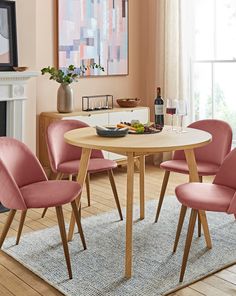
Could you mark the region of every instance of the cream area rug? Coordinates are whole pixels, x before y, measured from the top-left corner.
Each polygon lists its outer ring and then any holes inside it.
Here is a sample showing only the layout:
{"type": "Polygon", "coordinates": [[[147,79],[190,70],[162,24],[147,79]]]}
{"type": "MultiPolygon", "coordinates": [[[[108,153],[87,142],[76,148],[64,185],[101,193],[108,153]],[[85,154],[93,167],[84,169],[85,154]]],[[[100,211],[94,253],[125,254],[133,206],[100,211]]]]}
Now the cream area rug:
{"type": "MultiPolygon", "coordinates": [[[[180,206],[175,197],[166,197],[158,224],[153,224],[157,202],[152,201],[146,202],[146,218],[142,221],[138,221],[139,211],[137,206],[134,211],[133,244],[133,277],[128,281],[124,277],[125,231],[125,222],[118,220],[117,211],[84,219],[82,221],[88,249],[84,251],[77,233],[75,239],[69,244],[73,271],[73,279],[69,281],[60,238],[58,227],[51,228],[27,234],[21,238],[20,245],[15,246],[15,238],[8,239],[4,244],[4,251],[67,296],[103,296],[146,295],[151,296],[164,295],[180,287],[178,282],[182,259],[188,219],[187,217],[176,255],[172,253],[173,245],[180,206]]],[[[204,237],[198,238],[196,233],[192,245],[184,281],[184,285],[195,281],[236,261],[236,223],[233,216],[220,213],[209,213],[208,217],[213,243],[213,250],[206,250],[204,237]]]]}

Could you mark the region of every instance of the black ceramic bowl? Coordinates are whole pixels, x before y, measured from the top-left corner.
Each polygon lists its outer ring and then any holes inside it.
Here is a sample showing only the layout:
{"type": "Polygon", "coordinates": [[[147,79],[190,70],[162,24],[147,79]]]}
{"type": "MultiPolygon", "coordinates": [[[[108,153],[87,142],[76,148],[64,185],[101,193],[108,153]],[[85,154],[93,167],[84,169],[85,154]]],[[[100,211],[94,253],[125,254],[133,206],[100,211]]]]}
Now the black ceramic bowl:
{"type": "Polygon", "coordinates": [[[128,128],[119,128],[121,129],[114,127],[109,127],[103,128],[105,127],[96,126],[96,129],[97,135],[104,137],[123,137],[127,135],[129,130],[128,128]]]}

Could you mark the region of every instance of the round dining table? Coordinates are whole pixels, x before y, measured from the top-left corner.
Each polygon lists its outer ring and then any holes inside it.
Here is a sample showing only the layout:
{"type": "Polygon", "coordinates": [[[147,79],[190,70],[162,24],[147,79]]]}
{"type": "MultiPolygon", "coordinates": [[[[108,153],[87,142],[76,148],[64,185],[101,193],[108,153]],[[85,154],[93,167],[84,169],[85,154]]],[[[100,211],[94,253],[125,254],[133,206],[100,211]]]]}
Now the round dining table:
{"type": "MultiPolygon", "coordinates": [[[[131,278],[132,274],[132,245],[133,239],[132,235],[133,219],[133,203],[134,181],[134,163],[135,157],[139,157],[140,163],[140,219],[144,219],[145,214],[145,192],[144,188],[145,178],[145,155],[179,150],[184,150],[189,169],[189,178],[190,182],[199,182],[199,178],[197,168],[194,152],[194,148],[202,147],[211,142],[212,138],[211,134],[201,130],[186,128],[184,133],[173,131],[167,126],[159,133],[151,134],[128,134],[127,136],[119,138],[109,137],[101,137],[97,135],[95,127],[88,127],[69,131],[64,136],[65,141],[70,144],[75,146],[82,147],[82,151],[80,163],[80,168],[77,179],[78,183],[83,187],[85,180],[91,152],[92,149],[104,150],[127,156],[127,190],[126,213],[126,243],[125,266],[125,278],[131,278]]],[[[74,231],[75,219],[72,213],[70,224],[68,239],[72,240],[74,231]]],[[[208,229],[207,225],[202,224],[204,233],[206,238],[208,229]]],[[[78,197],[77,204],[80,205],[80,197],[78,197]]]]}

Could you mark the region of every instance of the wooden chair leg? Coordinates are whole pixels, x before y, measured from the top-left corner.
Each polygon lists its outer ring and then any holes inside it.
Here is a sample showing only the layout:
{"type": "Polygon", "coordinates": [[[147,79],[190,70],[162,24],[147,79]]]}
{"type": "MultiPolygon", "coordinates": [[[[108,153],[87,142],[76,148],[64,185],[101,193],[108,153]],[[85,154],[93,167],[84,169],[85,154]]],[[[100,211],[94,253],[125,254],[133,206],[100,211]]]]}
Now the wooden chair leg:
{"type": "Polygon", "coordinates": [[[91,204],[90,200],[91,202],[90,189],[90,175],[91,174],[87,173],[85,181],[86,185],[87,196],[88,206],[92,205],[91,204]]]}
{"type": "Polygon", "coordinates": [[[201,210],[198,211],[198,212],[201,222],[203,229],[205,239],[206,243],[208,249],[211,249],[212,248],[212,244],[209,230],[207,219],[205,211],[201,210]]]}
{"type": "Polygon", "coordinates": [[[140,220],[143,220],[145,217],[145,155],[141,155],[140,157],[139,155],[139,186],[140,204],[140,220]]]}
{"type": "Polygon", "coordinates": [[[79,214],[79,218],[81,221],[81,203],[80,201],[79,208],[77,206],[79,214]]]}
{"type": "Polygon", "coordinates": [[[3,229],[0,239],[0,250],[2,246],[6,237],[13,220],[16,213],[16,210],[12,209],[9,213],[3,229]]]}
{"type": "Polygon", "coordinates": [[[43,211],[43,212],[41,216],[41,218],[45,218],[43,217],[45,216],[48,209],[49,208],[45,208],[43,211]]]}
{"type": "Polygon", "coordinates": [[[198,237],[201,237],[201,221],[199,213],[198,214],[198,237]]]}
{"type": "Polygon", "coordinates": [[[22,210],[20,222],[17,235],[16,244],[17,246],[19,243],[20,239],[23,228],[24,222],[26,217],[27,211],[28,210],[24,210],[23,212],[22,210]]]}
{"type": "Polygon", "coordinates": [[[68,271],[69,277],[69,279],[72,279],[72,272],[70,258],[68,246],[67,241],[66,231],[65,226],[64,218],[62,208],[62,206],[57,206],[56,209],[56,211],[58,222],[59,227],[62,241],[65,257],[68,271]]]}
{"type": "Polygon", "coordinates": [[[161,191],[158,204],[155,220],[155,224],[157,222],[160,214],[161,209],[165,194],[167,185],[168,183],[170,172],[171,171],[165,171],[165,172],[162,184],[161,191]]]}
{"type": "Polygon", "coordinates": [[[140,171],[140,161],[139,157],[135,157],[137,158],[134,158],[134,165],[136,170],[139,171],[140,171]]]}
{"type": "MultiPolygon", "coordinates": [[[[198,237],[201,237],[201,221],[199,213],[198,216],[198,237]]],[[[199,176],[199,180],[202,184],[203,180],[203,176],[199,176]]]]}
{"type": "MultiPolygon", "coordinates": [[[[63,178],[64,174],[60,173],[58,173],[56,177],[56,180],[61,180],[63,178]]],[[[41,218],[45,218],[43,217],[45,216],[48,209],[49,208],[45,208],[41,216],[41,218]]]]}
{"type": "Polygon", "coordinates": [[[180,213],[179,220],[177,228],[175,240],[174,245],[173,252],[177,252],[176,251],[178,244],[181,233],[184,220],[186,215],[187,207],[183,205],[182,205],[180,213]]]}
{"type": "Polygon", "coordinates": [[[87,249],[85,240],[82,227],[81,222],[79,211],[77,205],[75,201],[71,202],[71,204],[74,214],[78,229],[84,249],[84,250],[87,249]]]}
{"type": "Polygon", "coordinates": [[[198,212],[197,211],[192,209],[191,212],[189,224],[188,229],[185,246],[184,253],[183,257],[181,270],[180,277],[179,281],[182,282],[184,277],[185,272],[188,258],[193,236],[194,230],[195,225],[198,212]]]}
{"type": "Polygon", "coordinates": [[[108,170],[108,174],[111,186],[115,200],[119,214],[121,220],[123,220],[123,217],[121,209],[118,195],[117,190],[114,179],[113,171],[112,170],[108,170]]]}

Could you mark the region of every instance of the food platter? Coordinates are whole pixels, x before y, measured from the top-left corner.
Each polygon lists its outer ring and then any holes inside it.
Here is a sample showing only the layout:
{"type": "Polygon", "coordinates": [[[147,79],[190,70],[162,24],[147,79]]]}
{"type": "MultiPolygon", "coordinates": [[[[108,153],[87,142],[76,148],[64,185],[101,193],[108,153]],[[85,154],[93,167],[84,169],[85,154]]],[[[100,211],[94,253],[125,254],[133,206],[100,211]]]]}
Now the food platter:
{"type": "Polygon", "coordinates": [[[148,131],[144,131],[143,133],[139,133],[135,131],[130,130],[129,129],[128,134],[134,135],[138,135],[153,134],[159,133],[163,130],[157,129],[153,130],[155,129],[148,131]]]}
{"type": "Polygon", "coordinates": [[[146,134],[154,134],[159,133],[162,131],[162,127],[160,125],[152,124],[143,124],[138,121],[135,121],[130,123],[128,122],[122,122],[118,124],[117,125],[118,128],[128,128],[128,133],[131,134],[135,135],[146,134]]]}
{"type": "Polygon", "coordinates": [[[138,121],[139,120],[134,120],[130,122],[132,123],[126,122],[121,122],[115,126],[96,126],[96,132],[98,136],[105,137],[123,137],[127,135],[127,134],[136,135],[154,134],[159,133],[162,131],[162,127],[160,125],[152,124],[143,124],[138,121]]]}

